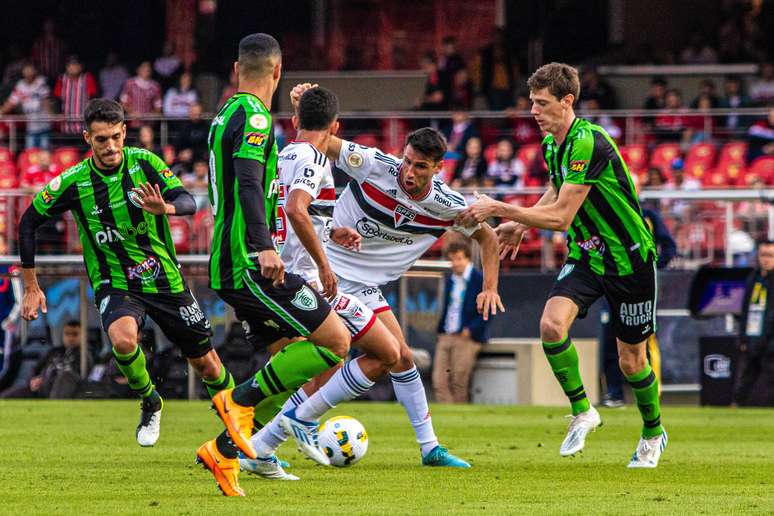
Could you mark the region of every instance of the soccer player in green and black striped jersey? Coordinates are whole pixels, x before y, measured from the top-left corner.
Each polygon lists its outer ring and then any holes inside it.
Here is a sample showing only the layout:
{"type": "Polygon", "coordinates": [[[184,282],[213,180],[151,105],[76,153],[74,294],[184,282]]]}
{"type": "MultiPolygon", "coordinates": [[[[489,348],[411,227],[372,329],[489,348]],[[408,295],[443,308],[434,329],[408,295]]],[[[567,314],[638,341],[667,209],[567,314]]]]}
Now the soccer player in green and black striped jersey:
{"type": "Polygon", "coordinates": [[[25,287],[21,314],[28,320],[37,318],[39,308],[46,313],[46,299],[37,281],[35,267],[35,232],[38,227],[55,215],[71,211],[76,221],[88,276],[93,289],[103,328],[110,338],[117,366],[127,379],[129,387],[142,398],[142,413],[135,437],[141,446],[152,446],[159,437],[162,401],[148,373],[143,352],[138,345],[139,332],[146,314],[152,318],[171,341],[180,348],[191,364],[203,378],[210,395],[233,385],[233,380],[210,345],[211,329],[210,324],[184,281],[177,261],[167,216],[194,214],[195,202],[160,157],[146,150],[124,146],[126,131],[123,108],[115,100],[95,99],[87,105],[84,115],[85,126],[84,137],[92,151],[92,156],[60,174],[38,193],[22,217],[19,231],[21,260],[25,287]]]}
{"type": "MultiPolygon", "coordinates": [[[[250,441],[256,404],[275,400],[280,407],[291,392],[322,372],[341,362],[349,350],[350,334],[322,296],[298,275],[287,273],[273,243],[279,187],[277,176],[277,151],[270,108],[281,74],[281,50],[275,39],[267,34],[251,34],[240,40],[238,61],[233,66],[238,79],[238,92],[222,106],[212,123],[209,135],[210,197],[215,219],[210,262],[210,285],[222,299],[234,308],[237,318],[243,322],[249,342],[267,347],[274,355],[269,363],[244,383],[213,397],[213,404],[226,425],[226,431],[197,449],[197,458],[215,477],[222,492],[228,496],[245,496],[238,483],[239,461],[237,457],[239,449],[252,460],[257,457],[250,441]]],[[[276,464],[276,457],[270,457],[274,471],[283,478],[288,478],[276,464]]]]}
{"type": "Polygon", "coordinates": [[[528,208],[509,205],[482,195],[463,217],[477,222],[494,215],[513,221],[497,227],[503,256],[516,253],[524,231],[529,227],[566,232],[569,251],[567,261],[558,276],[545,307],[539,327],[544,350],[556,377],[572,405],[573,419],[559,453],[564,456],[573,455],[584,448],[586,434],[602,424],[598,412],[589,404],[580,376],[577,353],[568,334],[574,319],[585,316],[589,307],[603,295],[611,307],[622,371],[633,389],[643,421],[641,436],[628,467],[656,467],[668,438],[661,423],[658,383],[646,356],[646,342],[656,329],[656,246],[644,220],[630,174],[615,143],[602,128],[574,115],[573,106],[580,92],[577,70],[567,64],[551,63],[538,69],[528,80],[533,115],[545,136],[542,146],[550,177],[549,189],[535,206],[528,208]]]}

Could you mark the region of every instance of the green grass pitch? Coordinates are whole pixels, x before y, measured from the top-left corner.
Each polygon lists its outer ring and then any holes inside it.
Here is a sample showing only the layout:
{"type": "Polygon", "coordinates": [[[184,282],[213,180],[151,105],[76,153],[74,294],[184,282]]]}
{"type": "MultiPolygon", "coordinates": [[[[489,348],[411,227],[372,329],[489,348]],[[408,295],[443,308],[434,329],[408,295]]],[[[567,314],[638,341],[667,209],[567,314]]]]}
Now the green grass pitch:
{"type": "Polygon", "coordinates": [[[664,417],[671,440],[658,470],[627,470],[625,466],[635,446],[640,422],[636,408],[602,411],[604,426],[588,438],[585,452],[574,458],[561,458],[557,452],[566,427],[563,409],[534,407],[432,406],[435,427],[443,443],[474,465],[469,471],[421,467],[413,433],[402,410],[397,404],[349,403],[330,413],[357,417],[369,431],[370,449],[362,462],[347,469],[321,468],[306,461],[288,444],[279,454],[292,463],[291,471],[303,479],[299,482],[270,482],[242,473],[241,484],[249,497],[241,499],[222,498],[210,474],[193,463],[195,448],[223,427],[205,402],[170,401],[166,403],[160,440],[154,448],[140,449],[133,439],[139,408],[135,401],[0,401],[0,513],[21,516],[36,514],[171,514],[175,515],[294,514],[625,514],[731,514],[774,513],[774,410],[744,410],[665,407],[664,417]]]}

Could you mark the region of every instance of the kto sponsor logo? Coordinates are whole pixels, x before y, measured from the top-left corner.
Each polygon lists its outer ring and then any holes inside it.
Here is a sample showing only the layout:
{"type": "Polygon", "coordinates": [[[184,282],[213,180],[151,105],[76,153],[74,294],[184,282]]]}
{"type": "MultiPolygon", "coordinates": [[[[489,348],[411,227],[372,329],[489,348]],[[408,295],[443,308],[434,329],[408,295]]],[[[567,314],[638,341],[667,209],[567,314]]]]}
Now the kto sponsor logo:
{"type": "Polygon", "coordinates": [[[604,243],[599,236],[594,235],[588,239],[583,241],[579,241],[578,244],[579,247],[589,252],[595,251],[600,254],[604,254],[606,248],[604,243]]]}
{"type": "Polygon", "coordinates": [[[152,256],[148,256],[144,261],[139,264],[125,268],[129,280],[134,280],[139,279],[143,283],[154,281],[159,276],[161,269],[161,264],[158,259],[152,256]]]}
{"type": "Polygon", "coordinates": [[[639,326],[651,322],[653,314],[653,301],[644,301],[646,302],[632,303],[622,303],[620,307],[619,316],[622,323],[627,326],[639,326]]]}
{"type": "Polygon", "coordinates": [[[386,241],[408,245],[414,245],[414,239],[404,235],[394,235],[382,230],[379,224],[366,218],[361,218],[356,225],[356,229],[360,235],[366,238],[379,238],[386,241]]]}

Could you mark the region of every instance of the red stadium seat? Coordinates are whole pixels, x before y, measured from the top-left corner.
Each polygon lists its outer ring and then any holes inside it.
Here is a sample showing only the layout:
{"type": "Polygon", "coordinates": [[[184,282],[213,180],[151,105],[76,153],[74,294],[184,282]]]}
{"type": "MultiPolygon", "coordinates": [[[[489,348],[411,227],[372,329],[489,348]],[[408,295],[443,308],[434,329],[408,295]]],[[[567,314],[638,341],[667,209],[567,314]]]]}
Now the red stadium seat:
{"type": "Polygon", "coordinates": [[[762,156],[755,159],[750,165],[747,170],[747,174],[756,175],[760,177],[768,184],[774,183],[774,156],[762,156]]]}
{"type": "Polygon", "coordinates": [[[5,147],[0,147],[0,164],[13,163],[14,159],[13,153],[11,152],[9,148],[5,147]]]}
{"type": "Polygon", "coordinates": [[[197,252],[210,252],[211,237],[214,225],[214,219],[210,210],[206,209],[197,211],[194,215],[192,224],[193,228],[193,234],[195,237],[193,244],[194,248],[197,252]]]}
{"type": "Polygon", "coordinates": [[[13,162],[7,162],[3,163],[0,163],[0,189],[17,188],[19,181],[19,175],[13,162]]]}
{"type": "Polygon", "coordinates": [[[189,221],[181,217],[169,217],[170,230],[175,248],[178,253],[188,253],[191,249],[191,227],[189,221]]]}
{"type": "Polygon", "coordinates": [[[718,166],[725,166],[732,164],[742,165],[746,164],[747,144],[741,141],[728,142],[722,147],[718,161],[718,166]]]}
{"type": "Polygon", "coordinates": [[[52,161],[62,169],[70,168],[81,160],[81,153],[77,147],[61,147],[54,150],[52,157],[52,161]]]}
{"type": "Polygon", "coordinates": [[[664,143],[656,146],[651,155],[650,160],[650,166],[657,167],[663,170],[667,171],[670,169],[672,161],[676,158],[680,156],[680,148],[679,144],[673,143],[664,143]]]}
{"type": "Polygon", "coordinates": [[[371,133],[366,133],[355,136],[352,141],[357,144],[369,147],[380,147],[380,143],[378,135],[371,133]]]}
{"type": "Polygon", "coordinates": [[[495,159],[497,147],[497,144],[491,144],[486,147],[483,154],[484,158],[487,163],[492,163],[495,159]]]}
{"type": "Polygon", "coordinates": [[[518,150],[516,155],[518,159],[522,161],[527,169],[528,171],[531,166],[536,158],[539,158],[541,150],[540,144],[528,144],[526,145],[522,145],[518,150]]]}
{"type": "Polygon", "coordinates": [[[714,144],[704,143],[700,143],[692,146],[689,150],[685,162],[685,170],[688,175],[700,180],[712,170],[717,152],[714,144]]]}
{"type": "Polygon", "coordinates": [[[646,170],[648,163],[648,154],[646,144],[632,144],[630,145],[624,145],[619,148],[623,159],[630,171],[638,174],[646,170]]]}
{"type": "Polygon", "coordinates": [[[37,154],[40,150],[36,148],[28,148],[21,152],[18,157],[18,168],[22,173],[32,165],[37,164],[37,154]]]}
{"type": "Polygon", "coordinates": [[[724,174],[727,179],[727,185],[735,185],[740,183],[746,173],[746,167],[742,164],[732,163],[725,166],[720,166],[716,167],[715,171],[720,171],[724,174]]]}

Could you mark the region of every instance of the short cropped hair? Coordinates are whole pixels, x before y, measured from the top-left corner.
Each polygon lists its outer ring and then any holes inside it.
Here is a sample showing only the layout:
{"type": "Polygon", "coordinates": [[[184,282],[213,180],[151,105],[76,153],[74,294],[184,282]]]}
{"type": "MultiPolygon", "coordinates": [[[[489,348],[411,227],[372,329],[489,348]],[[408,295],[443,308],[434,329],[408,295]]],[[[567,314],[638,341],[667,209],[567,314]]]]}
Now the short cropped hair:
{"type": "Polygon", "coordinates": [[[337,118],[339,109],[339,104],[337,96],[331,91],[326,88],[320,87],[316,87],[308,90],[302,95],[299,102],[298,113],[300,128],[307,130],[323,130],[328,128],[337,118]]]}
{"type": "Polygon", "coordinates": [[[444,253],[446,257],[450,256],[450,255],[460,251],[465,254],[466,258],[470,259],[472,255],[470,245],[465,241],[454,241],[447,245],[444,253]]]}
{"type": "Polygon", "coordinates": [[[121,104],[113,100],[104,98],[99,98],[90,100],[85,108],[83,117],[86,129],[88,130],[93,122],[104,122],[113,125],[125,122],[124,110],[121,104]]]}
{"type": "Polygon", "coordinates": [[[275,64],[274,59],[281,59],[281,51],[280,46],[276,39],[269,34],[261,33],[255,33],[246,36],[240,40],[238,54],[238,59],[241,73],[246,76],[257,77],[263,77],[270,74],[275,64]]]}
{"type": "Polygon", "coordinates": [[[536,70],[528,80],[527,83],[531,91],[536,91],[547,88],[550,93],[558,99],[561,99],[571,93],[574,97],[574,102],[578,100],[580,93],[580,83],[577,69],[569,65],[562,63],[553,62],[542,66],[536,70]]]}
{"type": "Polygon", "coordinates": [[[446,140],[440,132],[430,127],[423,127],[412,132],[407,136],[406,145],[410,145],[416,151],[435,162],[441,161],[447,149],[447,145],[446,140]]]}

